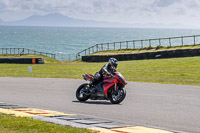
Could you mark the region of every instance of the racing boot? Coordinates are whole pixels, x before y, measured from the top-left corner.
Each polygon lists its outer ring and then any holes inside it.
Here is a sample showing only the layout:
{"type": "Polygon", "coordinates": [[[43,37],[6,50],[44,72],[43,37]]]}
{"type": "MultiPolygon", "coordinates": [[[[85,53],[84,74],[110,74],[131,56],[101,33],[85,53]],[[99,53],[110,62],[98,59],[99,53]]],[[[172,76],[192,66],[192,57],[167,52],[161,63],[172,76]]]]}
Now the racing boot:
{"type": "Polygon", "coordinates": [[[98,84],[98,80],[94,79],[89,83],[90,89],[90,91],[93,95],[96,91],[97,89],[96,86],[97,82],[98,84]]]}

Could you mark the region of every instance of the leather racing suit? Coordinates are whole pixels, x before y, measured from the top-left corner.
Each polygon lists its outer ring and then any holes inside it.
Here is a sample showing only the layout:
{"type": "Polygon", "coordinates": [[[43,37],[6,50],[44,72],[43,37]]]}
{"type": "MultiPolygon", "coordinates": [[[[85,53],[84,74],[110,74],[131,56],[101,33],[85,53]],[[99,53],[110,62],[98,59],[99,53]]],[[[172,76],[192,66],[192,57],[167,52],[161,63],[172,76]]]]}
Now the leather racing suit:
{"type": "Polygon", "coordinates": [[[96,84],[102,81],[103,79],[103,75],[113,76],[113,73],[116,72],[116,69],[112,69],[111,65],[109,64],[105,64],[100,70],[99,72],[95,73],[94,78],[91,84],[92,85],[96,84]]]}

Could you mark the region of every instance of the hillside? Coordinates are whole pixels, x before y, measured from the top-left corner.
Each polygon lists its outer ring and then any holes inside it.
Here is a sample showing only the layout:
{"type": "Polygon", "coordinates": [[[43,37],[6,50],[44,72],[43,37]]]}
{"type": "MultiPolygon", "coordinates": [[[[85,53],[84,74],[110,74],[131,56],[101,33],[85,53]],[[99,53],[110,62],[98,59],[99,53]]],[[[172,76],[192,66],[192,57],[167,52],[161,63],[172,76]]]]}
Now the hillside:
{"type": "Polygon", "coordinates": [[[33,15],[29,17],[22,20],[16,21],[9,21],[7,22],[0,20],[0,25],[5,26],[59,26],[76,27],[123,27],[123,25],[126,25],[127,27],[127,24],[116,23],[110,22],[100,21],[88,20],[84,20],[72,18],[58,13],[51,13],[53,14],[43,15],[45,16],[39,15],[33,15]]]}

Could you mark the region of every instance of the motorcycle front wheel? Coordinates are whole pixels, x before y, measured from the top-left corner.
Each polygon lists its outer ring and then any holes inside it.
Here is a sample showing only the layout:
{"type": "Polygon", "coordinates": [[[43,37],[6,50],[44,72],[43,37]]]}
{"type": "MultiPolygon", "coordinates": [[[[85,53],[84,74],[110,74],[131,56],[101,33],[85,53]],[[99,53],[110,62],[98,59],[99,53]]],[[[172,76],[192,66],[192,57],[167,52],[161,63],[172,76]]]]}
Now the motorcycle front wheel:
{"type": "Polygon", "coordinates": [[[111,92],[110,96],[109,97],[110,102],[114,104],[118,104],[122,102],[126,96],[126,90],[123,88],[121,88],[119,89],[117,94],[115,94],[111,92]]]}
{"type": "Polygon", "coordinates": [[[80,101],[85,101],[89,99],[90,95],[91,94],[88,94],[87,84],[88,85],[87,83],[84,84],[80,85],[77,90],[76,93],[76,98],[80,101]]]}

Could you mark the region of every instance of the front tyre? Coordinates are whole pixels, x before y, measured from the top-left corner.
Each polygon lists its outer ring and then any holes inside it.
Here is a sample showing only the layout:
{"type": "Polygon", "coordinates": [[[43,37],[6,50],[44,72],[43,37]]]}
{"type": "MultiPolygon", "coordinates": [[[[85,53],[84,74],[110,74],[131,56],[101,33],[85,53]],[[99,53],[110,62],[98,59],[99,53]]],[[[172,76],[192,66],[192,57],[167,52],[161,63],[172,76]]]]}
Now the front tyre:
{"type": "Polygon", "coordinates": [[[126,96],[126,90],[124,88],[120,88],[118,91],[118,92],[115,96],[115,94],[111,92],[109,96],[109,98],[110,102],[114,104],[118,104],[122,102],[126,96]]]}
{"type": "Polygon", "coordinates": [[[81,85],[80,85],[77,90],[76,93],[76,98],[80,101],[85,101],[89,99],[90,95],[88,90],[87,87],[88,84],[86,83],[81,85]]]}

